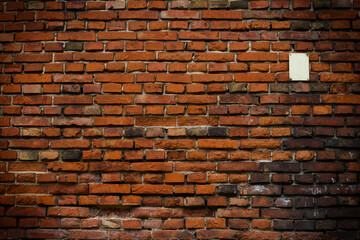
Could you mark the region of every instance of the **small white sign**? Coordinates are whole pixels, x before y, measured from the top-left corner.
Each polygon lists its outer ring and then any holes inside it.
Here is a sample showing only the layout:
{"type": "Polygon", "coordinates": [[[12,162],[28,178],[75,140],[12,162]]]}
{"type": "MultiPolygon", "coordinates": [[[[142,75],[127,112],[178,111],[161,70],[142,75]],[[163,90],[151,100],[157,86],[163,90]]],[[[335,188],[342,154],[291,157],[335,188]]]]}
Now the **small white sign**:
{"type": "Polygon", "coordinates": [[[289,68],[290,80],[293,81],[309,81],[309,55],[306,53],[291,53],[289,56],[289,68]]]}

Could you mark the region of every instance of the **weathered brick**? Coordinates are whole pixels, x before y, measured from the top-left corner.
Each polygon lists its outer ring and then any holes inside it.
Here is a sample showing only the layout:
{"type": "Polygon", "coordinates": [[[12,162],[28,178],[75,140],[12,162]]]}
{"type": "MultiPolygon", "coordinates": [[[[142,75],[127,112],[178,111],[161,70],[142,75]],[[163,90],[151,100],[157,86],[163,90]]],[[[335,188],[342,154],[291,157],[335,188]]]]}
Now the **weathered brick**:
{"type": "Polygon", "coordinates": [[[358,18],[359,0],[332,1],[328,0],[257,0],[180,0],[170,1],[121,0],[117,1],[22,2],[6,1],[0,4],[1,33],[3,73],[0,77],[1,89],[0,173],[1,213],[5,217],[1,223],[0,238],[61,239],[304,239],[359,239],[356,220],[359,190],[356,184],[360,167],[358,162],[360,98],[358,44],[360,24],[358,18]],[[292,50],[309,53],[311,70],[309,82],[289,82],[289,54],[292,50]]]}

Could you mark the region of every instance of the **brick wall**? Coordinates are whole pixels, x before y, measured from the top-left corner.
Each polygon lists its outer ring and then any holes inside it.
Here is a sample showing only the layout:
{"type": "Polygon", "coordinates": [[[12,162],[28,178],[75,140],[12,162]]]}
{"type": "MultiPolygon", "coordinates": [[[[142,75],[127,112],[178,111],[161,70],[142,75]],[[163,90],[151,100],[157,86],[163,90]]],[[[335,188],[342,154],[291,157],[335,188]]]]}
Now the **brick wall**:
{"type": "Polygon", "coordinates": [[[0,2],[1,84],[0,153],[0,238],[140,239],[359,239],[359,220],[360,74],[360,37],[359,0],[307,0],[217,1],[213,0],[139,1],[78,1],[0,2]],[[290,52],[307,52],[310,57],[310,82],[289,81],[288,57],[290,52]]]}

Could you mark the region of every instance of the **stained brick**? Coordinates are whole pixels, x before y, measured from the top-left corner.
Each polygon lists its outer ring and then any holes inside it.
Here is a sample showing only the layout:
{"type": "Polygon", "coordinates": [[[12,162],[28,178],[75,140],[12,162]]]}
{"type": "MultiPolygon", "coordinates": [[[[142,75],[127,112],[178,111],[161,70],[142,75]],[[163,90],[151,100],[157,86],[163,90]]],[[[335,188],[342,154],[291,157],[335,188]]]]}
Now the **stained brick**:
{"type": "Polygon", "coordinates": [[[0,77],[1,88],[0,149],[0,194],[0,215],[4,216],[1,225],[0,238],[61,239],[353,239],[358,239],[356,215],[360,190],[356,184],[360,167],[358,162],[360,98],[359,31],[360,0],[331,1],[327,0],[258,0],[178,0],[170,1],[121,0],[115,1],[22,2],[4,1],[0,5],[1,33],[3,73],[0,77]],[[291,51],[310,52],[310,83],[289,81],[288,55],[291,51]]]}

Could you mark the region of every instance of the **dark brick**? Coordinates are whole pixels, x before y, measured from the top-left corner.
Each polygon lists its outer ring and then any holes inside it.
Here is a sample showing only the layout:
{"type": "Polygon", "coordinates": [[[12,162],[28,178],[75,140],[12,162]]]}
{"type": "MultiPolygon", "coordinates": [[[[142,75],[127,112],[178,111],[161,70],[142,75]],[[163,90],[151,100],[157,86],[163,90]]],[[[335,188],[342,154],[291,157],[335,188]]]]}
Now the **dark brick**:
{"type": "Polygon", "coordinates": [[[307,163],[303,163],[303,171],[306,172],[343,172],[345,168],[344,167],[343,163],[337,162],[309,162],[307,163]]]}
{"type": "Polygon", "coordinates": [[[294,224],[295,228],[295,230],[308,230],[306,231],[314,230],[315,221],[311,220],[295,220],[294,224]]]}
{"type": "Polygon", "coordinates": [[[329,88],[330,87],[326,84],[324,84],[314,83],[310,85],[311,88],[311,92],[328,92],[329,88]]]}
{"type": "Polygon", "coordinates": [[[319,127],[315,129],[315,136],[334,136],[335,130],[336,129],[330,128],[319,127]]]}
{"type": "Polygon", "coordinates": [[[318,230],[327,230],[336,229],[336,223],[338,223],[334,220],[320,220],[316,221],[315,225],[315,229],[318,230]]]}
{"type": "Polygon", "coordinates": [[[296,163],[260,163],[260,167],[261,171],[270,172],[300,172],[300,165],[296,163]]]}
{"type": "Polygon", "coordinates": [[[356,129],[352,128],[338,128],[337,131],[337,136],[340,137],[355,137],[356,135],[356,129]]]}
{"type": "Polygon", "coordinates": [[[308,117],[304,119],[304,125],[310,126],[315,125],[315,126],[319,125],[322,126],[343,126],[344,124],[344,118],[338,117],[308,117]]]}
{"type": "MultiPolygon", "coordinates": [[[[354,63],[353,69],[355,73],[356,71],[357,73],[360,72],[360,63],[354,63]]],[[[356,85],[360,85],[360,84],[353,84],[356,85]]]]}
{"type": "Polygon", "coordinates": [[[335,8],[351,8],[353,6],[352,1],[353,0],[342,0],[340,1],[333,1],[332,3],[332,7],[335,8]]]}
{"type": "Polygon", "coordinates": [[[295,185],[291,186],[284,186],[284,194],[287,195],[311,195],[315,196],[322,195],[326,194],[327,192],[324,186],[319,186],[313,185],[315,186],[301,185],[295,185]]]}
{"type": "Polygon", "coordinates": [[[209,0],[209,4],[211,9],[218,9],[225,8],[229,8],[229,1],[227,0],[209,0]]]}
{"type": "Polygon", "coordinates": [[[291,220],[274,220],[273,222],[273,226],[274,230],[292,230],[294,228],[293,221],[291,220]]]}
{"type": "Polygon", "coordinates": [[[229,196],[233,196],[237,195],[237,185],[220,185],[216,186],[216,193],[219,195],[229,196]]]}
{"type": "Polygon", "coordinates": [[[190,128],[186,130],[187,135],[190,137],[202,137],[207,136],[207,129],[205,128],[190,128]]]}
{"type": "Polygon", "coordinates": [[[283,13],[282,15],[282,11],[262,11],[250,10],[246,10],[244,11],[243,12],[243,18],[245,19],[249,19],[253,18],[258,19],[282,19],[283,13]]]}
{"type": "MultiPolygon", "coordinates": [[[[325,145],[324,141],[317,139],[288,139],[290,140],[285,140],[283,143],[283,148],[286,149],[306,149],[311,148],[309,149],[318,148],[324,148],[325,146],[325,145]]],[[[329,144],[328,145],[329,147],[329,144]]]]}
{"type": "Polygon", "coordinates": [[[305,184],[312,184],[314,181],[314,176],[311,174],[305,174],[303,175],[295,175],[295,181],[296,183],[305,184]]]}
{"type": "Polygon", "coordinates": [[[63,151],[61,152],[61,156],[62,160],[80,160],[82,157],[82,152],[80,151],[76,151],[77,150],[73,151],[63,151]]]}
{"type": "Polygon", "coordinates": [[[352,218],[360,216],[360,210],[359,208],[353,209],[355,208],[332,208],[334,209],[329,209],[327,215],[330,218],[352,218]]]}
{"type": "Polygon", "coordinates": [[[360,92],[360,83],[355,83],[351,85],[351,92],[358,93],[360,92]]]}
{"type": "Polygon", "coordinates": [[[327,215],[326,213],[327,209],[308,209],[304,211],[304,214],[305,218],[310,219],[324,219],[327,215]]]}
{"type": "Polygon", "coordinates": [[[360,185],[332,185],[334,186],[329,186],[329,192],[334,195],[359,195],[360,193],[360,185]]]}
{"type": "MultiPolygon", "coordinates": [[[[346,230],[353,229],[357,229],[358,223],[359,222],[349,219],[343,219],[345,220],[340,220],[339,223],[339,228],[342,229],[348,229],[346,230]]],[[[334,222],[336,223],[336,221],[331,221],[334,222]]],[[[336,227],[332,228],[335,229],[335,228],[336,227]]]]}
{"type": "Polygon", "coordinates": [[[208,6],[207,0],[192,0],[190,3],[190,8],[193,9],[206,9],[208,6]]]}
{"type": "Polygon", "coordinates": [[[329,147],[342,148],[358,148],[360,145],[360,139],[330,139],[332,140],[328,140],[326,145],[329,147]]]}
{"type": "Polygon", "coordinates": [[[268,183],[270,182],[270,178],[269,174],[251,174],[250,177],[250,183],[268,183]]]}
{"type": "Polygon", "coordinates": [[[280,103],[287,104],[319,104],[320,102],[320,95],[309,95],[301,94],[298,94],[294,95],[281,95],[280,98],[280,103]]]}
{"type": "Polygon", "coordinates": [[[313,134],[313,129],[311,128],[307,128],[304,127],[300,128],[294,128],[293,131],[293,136],[296,137],[311,137],[313,134]]]}
{"type": "Polygon", "coordinates": [[[218,137],[226,137],[227,135],[227,128],[215,127],[210,127],[208,130],[208,134],[209,136],[218,137]]]}
{"type": "Polygon", "coordinates": [[[332,184],[336,182],[336,174],[328,173],[322,173],[320,174],[316,174],[315,176],[316,178],[316,182],[320,184],[332,184]]]}
{"type": "Polygon", "coordinates": [[[127,137],[143,137],[144,135],[144,128],[136,127],[132,128],[129,128],[125,129],[125,131],[124,136],[127,137]]]}
{"type": "Polygon", "coordinates": [[[68,51],[82,51],[83,49],[83,43],[79,42],[67,42],[65,45],[65,49],[63,50],[68,51]]]}
{"type": "Polygon", "coordinates": [[[327,231],[326,234],[326,239],[335,239],[348,240],[359,239],[360,235],[358,231],[327,231]]]}
{"type": "Polygon", "coordinates": [[[330,28],[330,22],[326,21],[321,21],[323,22],[313,22],[312,25],[311,30],[322,31],[329,30],[330,28]]]}
{"type": "Polygon", "coordinates": [[[317,198],[317,202],[316,205],[320,207],[332,207],[337,205],[337,198],[335,197],[324,197],[322,198],[317,198]]]}
{"type": "Polygon", "coordinates": [[[313,3],[313,5],[314,9],[323,8],[330,8],[331,6],[331,0],[314,0],[313,3]]]}
{"type": "Polygon", "coordinates": [[[280,219],[302,219],[303,217],[303,212],[299,210],[287,209],[262,209],[261,212],[263,218],[280,219]]]}
{"type": "Polygon", "coordinates": [[[247,90],[247,84],[245,83],[232,83],[228,85],[229,91],[230,93],[239,92],[246,92],[247,90]]]}
{"type": "Polygon", "coordinates": [[[293,21],[292,24],[292,30],[308,30],[310,27],[310,22],[308,21],[293,21]]]}
{"type": "Polygon", "coordinates": [[[81,91],[81,86],[77,84],[73,84],[69,85],[64,85],[63,88],[63,93],[80,93],[81,91]]]}
{"type": "Polygon", "coordinates": [[[247,9],[248,7],[248,0],[233,0],[231,1],[230,2],[230,8],[233,9],[247,9]]]}
{"type": "Polygon", "coordinates": [[[270,91],[273,92],[285,92],[283,93],[289,92],[289,86],[288,84],[280,83],[273,83],[275,84],[270,84],[270,91]]]}
{"type": "Polygon", "coordinates": [[[314,198],[308,197],[299,197],[295,198],[295,208],[306,208],[313,207],[314,205],[314,198]]]}

